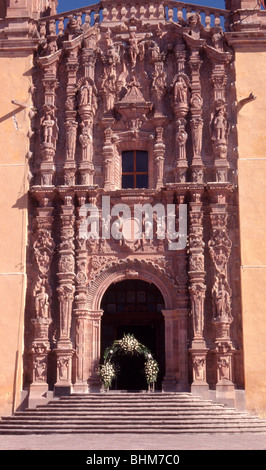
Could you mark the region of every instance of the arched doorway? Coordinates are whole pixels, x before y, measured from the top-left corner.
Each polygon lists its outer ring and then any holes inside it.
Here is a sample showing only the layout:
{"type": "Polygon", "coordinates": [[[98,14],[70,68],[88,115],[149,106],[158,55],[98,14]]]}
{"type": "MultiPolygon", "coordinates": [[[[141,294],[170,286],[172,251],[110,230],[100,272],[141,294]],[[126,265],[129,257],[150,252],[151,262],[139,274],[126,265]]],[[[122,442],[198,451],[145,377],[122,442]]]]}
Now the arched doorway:
{"type": "MultiPolygon", "coordinates": [[[[164,317],[161,310],[164,309],[164,300],[162,295],[158,288],[153,284],[137,279],[128,279],[123,281],[112,284],[106,291],[102,299],[101,306],[103,313],[101,327],[101,357],[106,347],[110,346],[115,339],[120,339],[124,334],[131,333],[143,344],[148,347],[159,364],[160,371],[156,388],[161,389],[163,379],[165,372],[165,356],[164,317]]],[[[120,372],[118,377],[113,386],[114,389],[123,390],[142,390],[147,388],[143,370],[144,362],[141,356],[132,357],[124,356],[119,359],[119,364],[120,372]]]]}

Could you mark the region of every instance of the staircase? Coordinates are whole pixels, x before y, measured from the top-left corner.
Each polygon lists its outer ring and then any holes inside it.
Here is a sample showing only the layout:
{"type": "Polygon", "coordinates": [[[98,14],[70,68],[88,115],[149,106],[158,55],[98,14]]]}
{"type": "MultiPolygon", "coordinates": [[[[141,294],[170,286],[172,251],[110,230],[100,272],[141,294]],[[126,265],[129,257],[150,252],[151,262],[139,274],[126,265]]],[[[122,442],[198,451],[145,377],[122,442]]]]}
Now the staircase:
{"type": "Polygon", "coordinates": [[[0,434],[35,434],[100,433],[232,433],[266,433],[266,421],[259,418],[207,400],[203,400],[188,393],[110,393],[82,395],[84,394],[76,394],[51,401],[45,405],[41,405],[36,408],[16,412],[13,416],[3,417],[0,421],[0,434]]]}

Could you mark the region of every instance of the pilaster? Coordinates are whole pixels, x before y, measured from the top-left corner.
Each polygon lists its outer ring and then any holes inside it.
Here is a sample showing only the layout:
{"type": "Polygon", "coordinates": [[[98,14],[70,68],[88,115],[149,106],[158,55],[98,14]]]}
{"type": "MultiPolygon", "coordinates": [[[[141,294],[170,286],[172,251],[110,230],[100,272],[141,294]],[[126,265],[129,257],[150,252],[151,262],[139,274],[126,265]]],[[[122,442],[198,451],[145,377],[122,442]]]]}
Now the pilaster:
{"type": "Polygon", "coordinates": [[[206,286],[205,282],[204,249],[205,244],[203,240],[203,225],[202,196],[201,192],[195,192],[191,194],[190,210],[189,215],[190,219],[189,242],[189,251],[190,255],[189,264],[189,272],[190,284],[189,288],[191,304],[191,309],[193,332],[193,337],[190,352],[192,358],[193,374],[193,382],[191,386],[192,393],[199,394],[205,397],[209,389],[206,379],[206,359],[208,350],[204,336],[205,310],[205,302],[206,286]]]}
{"type": "Polygon", "coordinates": [[[211,214],[210,214],[212,230],[212,236],[209,242],[209,248],[215,269],[214,282],[212,290],[213,310],[212,322],[215,328],[216,335],[215,342],[215,347],[217,374],[216,395],[218,399],[234,405],[235,399],[235,389],[233,381],[233,354],[235,349],[230,334],[230,327],[233,320],[231,309],[231,300],[232,292],[229,284],[228,275],[228,264],[231,252],[232,244],[227,231],[227,222],[228,218],[226,196],[224,195],[218,195],[216,204],[211,204],[211,214]]]}
{"type": "Polygon", "coordinates": [[[51,313],[51,309],[52,293],[50,285],[50,277],[51,263],[54,253],[55,247],[52,235],[53,214],[52,198],[46,195],[41,200],[37,212],[36,222],[37,228],[33,245],[33,249],[37,271],[34,284],[33,293],[35,314],[31,321],[34,327],[34,338],[32,344],[32,365],[33,369],[32,376],[32,382],[29,388],[29,406],[34,406],[36,402],[44,399],[48,390],[47,374],[48,366],[48,356],[50,352],[49,329],[52,322],[51,313]]]}
{"type": "Polygon", "coordinates": [[[73,199],[72,195],[65,195],[61,209],[61,242],[59,248],[59,260],[58,271],[59,285],[57,289],[59,304],[59,315],[60,321],[59,330],[59,337],[55,351],[57,362],[57,381],[55,385],[55,394],[70,393],[72,385],[72,359],[74,352],[70,334],[71,330],[72,314],[72,309],[73,305],[75,288],[74,283],[75,275],[74,246],[74,225],[75,221],[73,199]]]}

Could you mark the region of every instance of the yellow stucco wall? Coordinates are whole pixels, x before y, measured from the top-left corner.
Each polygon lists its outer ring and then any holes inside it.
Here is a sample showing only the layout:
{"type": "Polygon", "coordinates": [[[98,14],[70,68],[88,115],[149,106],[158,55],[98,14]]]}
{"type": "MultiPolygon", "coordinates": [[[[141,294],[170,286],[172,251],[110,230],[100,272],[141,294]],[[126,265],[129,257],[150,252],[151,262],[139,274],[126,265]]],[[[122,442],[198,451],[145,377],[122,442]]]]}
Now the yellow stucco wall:
{"type": "Polygon", "coordinates": [[[30,128],[29,109],[23,109],[11,103],[13,99],[28,103],[30,96],[29,90],[31,83],[32,55],[24,57],[0,57],[0,86],[1,93],[0,110],[0,245],[0,345],[1,369],[0,392],[0,415],[8,414],[19,405],[22,386],[22,362],[26,277],[27,210],[28,171],[27,156],[29,145],[28,132],[30,128]]]}
{"type": "Polygon", "coordinates": [[[266,51],[248,49],[250,50],[236,50],[236,74],[237,96],[238,102],[247,97],[252,91],[257,99],[245,105],[238,114],[238,139],[239,159],[238,163],[239,181],[241,256],[242,310],[243,320],[244,356],[246,399],[247,407],[250,411],[266,414],[266,304],[265,300],[266,284],[266,126],[266,96],[265,92],[266,74],[266,51]]]}

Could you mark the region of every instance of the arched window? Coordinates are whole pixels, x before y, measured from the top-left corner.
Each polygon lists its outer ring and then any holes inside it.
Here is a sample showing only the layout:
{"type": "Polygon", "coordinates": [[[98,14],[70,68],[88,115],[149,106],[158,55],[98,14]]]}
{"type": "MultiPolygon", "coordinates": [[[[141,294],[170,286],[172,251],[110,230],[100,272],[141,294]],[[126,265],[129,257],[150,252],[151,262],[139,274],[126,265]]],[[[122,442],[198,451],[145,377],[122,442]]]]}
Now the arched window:
{"type": "Polygon", "coordinates": [[[148,152],[140,150],[134,150],[130,151],[126,151],[122,152],[122,189],[137,188],[148,188],[148,152]]]}

